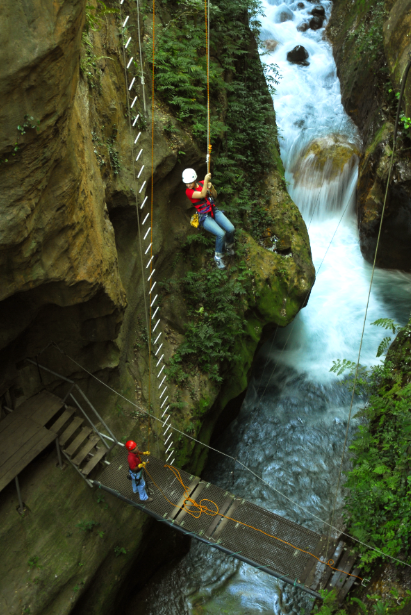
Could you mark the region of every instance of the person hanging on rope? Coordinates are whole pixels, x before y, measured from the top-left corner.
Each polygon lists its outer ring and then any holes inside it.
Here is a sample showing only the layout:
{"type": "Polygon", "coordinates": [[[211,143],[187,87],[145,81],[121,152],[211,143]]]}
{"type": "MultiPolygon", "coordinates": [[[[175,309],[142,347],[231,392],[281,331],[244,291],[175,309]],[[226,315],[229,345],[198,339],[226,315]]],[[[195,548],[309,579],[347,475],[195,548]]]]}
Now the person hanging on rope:
{"type": "Polygon", "coordinates": [[[196,209],[199,217],[199,225],[209,232],[216,236],[215,251],[214,261],[219,269],[224,269],[225,265],[223,259],[224,254],[229,256],[234,255],[234,238],[235,228],[228,218],[223,213],[215,207],[214,200],[217,196],[217,192],[211,182],[211,174],[207,173],[203,181],[197,181],[197,174],[194,169],[188,168],[183,171],[182,179],[186,186],[186,194],[196,209]]]}
{"type": "Polygon", "coordinates": [[[138,450],[137,444],[134,441],[130,440],[125,443],[125,448],[129,451],[128,456],[129,472],[132,482],[133,493],[138,493],[140,501],[146,503],[152,502],[154,500],[148,496],[145,487],[145,483],[143,475],[143,468],[145,464],[143,464],[139,455],[143,454],[148,455],[148,451],[143,453],[138,450]]]}

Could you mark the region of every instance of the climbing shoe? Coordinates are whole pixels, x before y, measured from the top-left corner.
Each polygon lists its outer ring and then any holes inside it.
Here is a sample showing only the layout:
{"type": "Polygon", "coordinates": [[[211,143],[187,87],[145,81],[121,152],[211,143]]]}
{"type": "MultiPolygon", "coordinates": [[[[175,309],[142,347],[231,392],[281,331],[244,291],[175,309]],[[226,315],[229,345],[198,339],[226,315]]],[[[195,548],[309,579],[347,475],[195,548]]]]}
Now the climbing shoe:
{"type": "Polygon", "coordinates": [[[217,253],[216,251],[214,258],[216,264],[218,269],[225,269],[225,265],[222,256],[224,256],[220,253],[217,253]]]}
{"type": "Polygon", "coordinates": [[[230,243],[232,244],[226,244],[225,249],[225,255],[229,256],[233,256],[235,253],[234,247],[234,243],[230,243]]]}

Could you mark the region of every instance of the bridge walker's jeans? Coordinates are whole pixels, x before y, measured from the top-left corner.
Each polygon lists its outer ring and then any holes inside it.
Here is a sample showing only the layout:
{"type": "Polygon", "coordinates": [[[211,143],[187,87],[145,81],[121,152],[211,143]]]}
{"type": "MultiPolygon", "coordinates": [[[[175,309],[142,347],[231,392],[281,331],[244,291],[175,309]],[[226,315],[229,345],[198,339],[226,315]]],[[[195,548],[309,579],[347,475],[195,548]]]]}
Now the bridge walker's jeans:
{"type": "Polygon", "coordinates": [[[145,489],[145,483],[144,478],[142,474],[142,469],[137,472],[130,470],[129,471],[132,481],[133,493],[138,493],[140,500],[144,501],[148,499],[148,496],[145,489]]]}
{"type": "Polygon", "coordinates": [[[207,215],[202,219],[200,219],[200,224],[206,230],[216,236],[215,252],[222,254],[224,250],[225,243],[232,244],[234,241],[234,237],[235,227],[223,213],[217,209],[215,209],[215,218],[213,219],[211,215],[207,215]]]}

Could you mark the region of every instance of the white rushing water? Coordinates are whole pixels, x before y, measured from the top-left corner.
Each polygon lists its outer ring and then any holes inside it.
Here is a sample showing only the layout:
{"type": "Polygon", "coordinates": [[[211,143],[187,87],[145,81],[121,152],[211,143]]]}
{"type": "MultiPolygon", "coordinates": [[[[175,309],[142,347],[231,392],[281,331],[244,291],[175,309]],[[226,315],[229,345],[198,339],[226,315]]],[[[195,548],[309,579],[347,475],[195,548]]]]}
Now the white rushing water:
{"type": "MultiPolygon", "coordinates": [[[[255,362],[253,376],[240,414],[217,444],[218,448],[242,460],[269,483],[322,519],[329,520],[335,492],[351,395],[336,383],[336,377],[329,372],[333,359],[346,358],[355,361],[357,357],[372,267],[361,257],[353,208],[357,171],[355,155],[336,176],[329,162],[318,167],[315,156],[303,158],[307,148],[314,140],[331,147],[328,155],[331,161],[335,145],[354,151],[359,145],[356,128],[343,110],[332,49],[324,37],[324,30],[299,32],[296,27],[307,18],[314,5],[302,0],[305,8],[298,8],[297,2],[286,2],[293,19],[281,22],[280,15],[286,5],[279,0],[264,0],[263,36],[276,49],[262,58],[278,65],[281,78],[274,101],[281,135],[280,145],[291,195],[305,218],[309,232],[317,278],[308,303],[292,324],[265,344],[255,362]],[[298,66],[287,61],[287,54],[297,45],[303,45],[309,53],[309,66],[298,66]]],[[[176,566],[153,582],[142,599],[138,612],[148,615],[223,614],[253,615],[263,613],[296,615],[309,610],[311,603],[305,594],[262,573],[197,543],[193,543],[190,553],[176,566]]],[[[390,317],[401,323],[406,323],[410,308],[411,276],[395,271],[377,270],[372,291],[361,362],[370,365],[376,362],[376,350],[384,333],[369,324],[378,318],[390,317]]],[[[206,473],[207,479],[290,519],[317,531],[325,529],[316,519],[238,469],[233,474],[233,464],[215,453],[211,457],[206,473]]],[[[332,2],[322,1],[328,18],[332,2]]],[[[338,495],[338,512],[342,505],[342,494],[338,495]]],[[[351,435],[357,424],[353,419],[351,435]]]]}

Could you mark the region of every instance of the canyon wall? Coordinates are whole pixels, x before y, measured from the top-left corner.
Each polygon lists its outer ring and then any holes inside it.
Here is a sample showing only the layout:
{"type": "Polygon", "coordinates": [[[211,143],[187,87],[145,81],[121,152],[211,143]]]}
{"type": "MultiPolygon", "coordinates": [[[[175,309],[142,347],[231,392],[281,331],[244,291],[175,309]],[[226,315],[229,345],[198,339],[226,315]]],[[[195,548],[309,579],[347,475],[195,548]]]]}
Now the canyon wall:
{"type": "MultiPolygon", "coordinates": [[[[363,140],[363,151],[360,159],[357,195],[357,210],[362,254],[369,262],[373,262],[392,152],[394,127],[401,81],[408,62],[411,45],[409,38],[410,24],[410,3],[405,0],[373,0],[344,2],[335,0],[331,18],[327,27],[327,34],[332,44],[340,80],[343,104],[347,112],[358,126],[363,140]]],[[[411,270],[409,251],[411,236],[411,138],[408,118],[411,114],[411,82],[408,78],[401,114],[396,150],[376,263],[381,267],[411,270]]]]}

